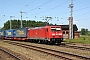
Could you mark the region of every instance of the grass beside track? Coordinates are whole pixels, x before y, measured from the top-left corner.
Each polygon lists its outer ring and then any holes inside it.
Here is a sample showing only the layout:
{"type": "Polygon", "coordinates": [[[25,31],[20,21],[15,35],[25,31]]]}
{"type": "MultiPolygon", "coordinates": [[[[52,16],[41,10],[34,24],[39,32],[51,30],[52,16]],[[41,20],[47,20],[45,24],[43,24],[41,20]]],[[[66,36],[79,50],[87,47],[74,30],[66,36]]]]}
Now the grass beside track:
{"type": "Polygon", "coordinates": [[[70,43],[79,43],[86,44],[90,44],[90,36],[81,36],[80,38],[70,40],[70,39],[63,40],[65,41],[63,42],[70,43]]]}

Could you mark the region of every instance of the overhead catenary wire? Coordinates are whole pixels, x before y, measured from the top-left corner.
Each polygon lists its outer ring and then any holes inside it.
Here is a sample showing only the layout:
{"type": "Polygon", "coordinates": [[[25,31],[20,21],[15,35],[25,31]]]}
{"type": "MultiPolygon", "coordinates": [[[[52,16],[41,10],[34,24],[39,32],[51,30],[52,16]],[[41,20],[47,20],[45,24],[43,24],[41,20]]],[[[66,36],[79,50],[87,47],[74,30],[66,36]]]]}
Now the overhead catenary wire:
{"type": "MultiPolygon", "coordinates": [[[[90,6],[89,7],[82,8],[80,10],[87,9],[87,8],[90,8],[90,6]]],[[[9,4],[10,6],[17,8],[16,6],[14,6],[8,3],[6,3],[9,4]]],[[[34,2],[35,0],[29,3],[31,3],[34,2]]],[[[47,2],[53,1],[51,0],[47,2]]],[[[19,10],[22,9],[20,8],[19,10]]],[[[15,2],[15,1],[14,2],[15,2]]],[[[4,2],[5,3],[5,2],[4,2]]],[[[16,3],[17,3],[17,2],[16,3]]],[[[21,4],[21,3],[20,3],[21,4]]],[[[43,5],[43,4],[42,5],[43,5]]],[[[48,9],[49,10],[49,9],[48,9]]],[[[78,9],[79,10],[79,9],[78,9]]],[[[62,14],[63,14],[63,13],[62,14]]]]}
{"type": "MultiPolygon", "coordinates": [[[[84,10],[85,9],[89,9],[90,7],[89,5],[88,7],[84,7],[79,9],[77,9],[73,11],[74,13],[78,11],[84,10]]],[[[52,15],[56,15],[56,14],[60,15],[64,15],[69,13],[71,12],[66,12],[62,13],[58,14],[59,13],[51,14],[52,15]]]]}
{"type": "MultiPolygon", "coordinates": [[[[74,10],[74,12],[81,11],[82,10],[89,9],[90,7],[89,5],[88,7],[84,7],[79,9],[74,10]]],[[[37,14],[43,13],[48,11],[52,11],[51,10],[58,7],[59,5],[58,6],[48,9],[37,14]]],[[[71,12],[67,12],[58,14],[60,17],[60,15],[64,15],[69,13],[71,12]]],[[[57,13],[55,14],[50,14],[53,15],[57,15],[57,13]]],[[[35,16],[37,15],[36,13],[35,16]]]]}
{"type": "MultiPolygon", "coordinates": [[[[74,12],[79,11],[90,8],[90,6],[89,7],[80,8],[80,9],[74,10],[74,12]]],[[[59,16],[63,15],[68,14],[69,12],[66,12],[66,13],[58,13],[59,16]]],[[[53,8],[51,8],[51,10],[48,9],[45,11],[41,13],[44,13],[44,12],[51,11],[54,8],[55,9],[54,7],[53,8]]],[[[55,14],[51,14],[51,15],[55,15],[55,14]]],[[[49,1],[52,1],[52,0],[49,0],[49,1]]],[[[33,0],[32,2],[34,2],[33,0]]],[[[12,4],[11,6],[13,6],[12,4]]],[[[20,11],[20,8],[19,8],[20,11]]],[[[15,12],[12,12],[15,13],[15,12]]],[[[10,4],[8,3],[10,5],[10,4]]],[[[41,6],[41,7],[43,7],[41,6]]],[[[5,15],[7,15],[5,14],[5,15]]],[[[5,2],[6,3],[6,2],[5,2]]],[[[30,3],[31,3],[31,2],[30,3]]],[[[43,4],[42,4],[43,5],[43,4]]],[[[64,4],[63,5],[64,5],[64,4]]],[[[15,8],[16,8],[16,7],[15,8]]],[[[57,7],[56,7],[57,8],[57,7]]],[[[57,14],[57,13],[56,14],[57,14]]]]}
{"type": "MultiPolygon", "coordinates": [[[[82,10],[89,9],[90,7],[83,7],[85,8],[81,8],[73,11],[74,13],[82,10]]],[[[64,12],[66,13],[58,14],[59,16],[69,14],[71,12],[64,12]]],[[[85,15],[89,14],[87,13],[85,14],[83,15],[85,15]]],[[[80,16],[82,15],[84,14],[80,14],[80,16]]],[[[56,14],[51,14],[54,15],[56,14]]],[[[87,18],[86,17],[86,19],[87,19],[87,18]]],[[[83,19],[82,18],[82,20],[83,20],[83,19]]],[[[84,20],[85,20],[85,19],[84,18],[84,20]]]]}
{"type": "MultiPolygon", "coordinates": [[[[27,0],[25,1],[25,3],[21,2],[20,5],[23,5],[19,9],[17,5],[19,5],[19,4],[13,5],[14,4],[14,1],[12,1],[13,4],[12,5],[10,4],[11,3],[11,1],[10,2],[6,2],[8,0],[4,1],[4,4],[8,4],[10,7],[14,7],[15,9],[17,9],[17,10],[15,10],[13,9],[13,10],[12,9],[8,11],[7,9],[7,12],[4,11],[6,7],[4,6],[4,9],[3,12],[0,12],[2,14],[1,17],[4,17],[0,19],[2,21],[3,20],[5,21],[6,19],[9,19],[9,16],[12,15],[12,12],[16,19],[19,19],[20,18],[20,16],[18,16],[20,11],[24,11],[31,14],[27,14],[28,18],[27,19],[33,19],[36,20],[37,19],[37,20],[40,20],[40,18],[41,16],[51,16],[52,17],[55,18],[55,17],[58,17],[60,23],[64,21],[67,21],[67,17],[69,15],[70,12],[67,12],[69,10],[63,11],[64,8],[66,8],[66,4],[63,3],[66,0],[62,1],[61,2],[59,1],[59,4],[55,4],[51,6],[49,8],[47,7],[47,10],[46,7],[48,4],[45,4],[45,6],[43,5],[42,4],[44,4],[45,3],[45,1],[42,3],[37,5],[35,5],[37,3],[35,2],[37,0],[33,1],[33,0],[30,1],[29,2],[26,2],[27,0]],[[31,4],[36,6],[35,7],[38,7],[38,8],[34,9],[34,7],[30,8],[30,6],[31,4]],[[27,12],[28,11],[28,9],[26,10],[26,8],[29,8],[29,10],[31,9],[32,11],[29,12],[27,12]],[[36,19],[33,16],[35,16],[38,17],[36,19]],[[46,8],[44,10],[42,9],[44,7],[46,8]],[[31,4],[26,4],[26,3],[31,3],[31,4]],[[35,12],[36,10],[38,10],[38,12],[35,12]],[[63,20],[60,20],[61,18],[63,18],[63,20]],[[38,15],[37,13],[40,12],[38,15]],[[62,7],[62,5],[65,5],[62,7]],[[18,14],[18,15],[15,15],[15,14],[18,14]],[[5,16],[2,16],[2,15],[5,15],[5,16]],[[57,8],[60,7],[59,9],[57,8]],[[32,4],[33,2],[34,4],[32,4]],[[42,5],[41,7],[40,5],[42,5]],[[33,11],[32,9],[34,9],[33,11]],[[11,11],[10,13],[9,11],[11,11]],[[54,11],[53,13],[52,11],[54,11]],[[42,13],[41,15],[40,13],[42,13]],[[58,5],[61,4],[61,5],[58,5]],[[40,6],[40,7],[37,6],[40,6]],[[41,8],[39,9],[39,8],[41,8]],[[59,9],[61,9],[59,10],[59,9]],[[18,11],[18,10],[20,10],[18,11]],[[55,13],[57,13],[55,14],[55,13]],[[34,15],[32,16],[32,15],[34,15]],[[63,4],[62,3],[63,3],[63,4]],[[54,7],[55,6],[55,7],[54,7]],[[61,7],[60,7],[61,6],[61,7]],[[54,10],[55,9],[55,10],[54,10]],[[11,11],[12,10],[12,11],[11,11]],[[34,10],[35,10],[35,11],[34,10]],[[57,10],[58,10],[58,11],[57,10]],[[57,12],[56,12],[57,11],[57,12]],[[51,12],[52,12],[52,13],[51,12]],[[2,14],[3,13],[3,14],[2,14]],[[34,13],[34,14],[33,14],[34,13]],[[8,17],[8,18],[7,17],[8,17]],[[38,18],[38,19],[37,19],[38,18]]],[[[89,12],[90,6],[88,5],[87,4],[83,5],[82,4],[78,6],[78,7],[76,6],[77,8],[74,9],[74,16],[75,16],[76,20],[80,21],[81,22],[86,20],[90,20],[89,18],[89,13],[88,13],[89,12]],[[84,11],[82,14],[81,11],[84,11]],[[87,11],[85,11],[86,9],[87,11]],[[82,6],[80,7],[80,6],[82,6]],[[81,16],[79,17],[79,16],[81,16]]],[[[15,0],[16,2],[15,3],[19,3],[19,2],[16,1],[16,0],[15,0]]],[[[55,21],[53,18],[52,22],[55,21]]],[[[49,0],[46,0],[46,1],[49,1],[49,0]]],[[[25,16],[23,16],[26,19],[25,16]]],[[[69,7],[67,6],[67,7],[69,7]]],[[[75,1],[75,0],[74,0],[75,1]]],[[[52,2],[51,2],[52,3],[52,2]]]]}
{"type": "MultiPolygon", "coordinates": [[[[52,1],[54,0],[50,0],[42,4],[37,7],[30,10],[31,11],[25,11],[28,13],[38,8],[39,7],[43,6],[52,1]]],[[[16,13],[20,11],[21,11],[22,8],[17,8],[15,5],[14,7],[20,10],[12,13],[16,13]]],[[[11,6],[13,6],[11,4],[7,3],[8,4],[11,6]]],[[[31,2],[32,4],[35,0],[31,2]]],[[[8,14],[10,13],[5,13],[8,14]]],[[[26,7],[26,6],[25,5],[25,7],[26,7]]]]}
{"type": "MultiPolygon", "coordinates": [[[[3,0],[4,2],[2,3],[10,5],[10,6],[15,8],[20,11],[16,11],[12,13],[18,13],[19,12],[27,6],[28,6],[28,4],[31,4],[35,2],[35,0],[32,1],[27,4],[20,3],[18,4],[23,5],[25,6],[21,7],[17,7],[16,5],[11,5],[9,2],[11,1],[8,2],[6,2],[3,0]]],[[[13,1],[10,2],[14,4],[17,3],[19,2],[13,1]]],[[[11,14],[7,12],[7,13],[4,14],[11,14]]]]}
{"type": "MultiPolygon", "coordinates": [[[[72,12],[76,13],[75,12],[83,10],[88,9],[90,8],[90,6],[86,7],[85,7],[78,9],[77,9],[72,12]]],[[[71,12],[67,12],[59,14],[60,15],[58,16],[63,15],[70,13],[71,12]]],[[[54,15],[56,14],[51,14],[54,15]]],[[[83,14],[82,13],[82,15],[83,15],[83,14]]],[[[87,18],[86,17],[86,19],[87,19],[87,18]]]]}
{"type": "Polygon", "coordinates": [[[29,11],[27,11],[28,13],[40,7],[45,5],[50,2],[54,0],[50,0],[42,4],[37,7],[34,8],[29,11]]]}
{"type": "MultiPolygon", "coordinates": [[[[90,6],[82,8],[75,10],[74,11],[74,12],[79,11],[90,8],[90,6]]],[[[44,11],[40,13],[46,12],[51,10],[50,9],[52,10],[53,9],[54,9],[58,6],[60,5],[57,5],[56,7],[52,7],[52,8],[48,9],[45,11],[44,11]]],[[[59,15],[63,15],[68,13],[70,12],[64,12],[66,13],[57,14],[59,15]]],[[[56,15],[57,13],[53,14],[51,15],[56,15]]],[[[31,3],[35,1],[36,0],[32,1],[31,3]]],[[[49,1],[48,2],[53,1],[51,0],[49,1]]],[[[20,8],[19,10],[21,10],[20,8]]],[[[14,11],[13,13],[15,13],[14,11]]],[[[45,3],[44,2],[44,4],[45,4],[45,3]]],[[[42,5],[43,5],[43,4],[42,3],[42,5]]],[[[12,5],[11,4],[11,6],[12,6],[12,5]]],[[[40,6],[41,6],[41,5],[40,4],[40,6]]],[[[33,9],[34,9],[34,8],[33,7],[33,9]]],[[[46,2],[46,3],[47,3],[47,2],[46,2]]]]}
{"type": "Polygon", "coordinates": [[[26,5],[19,10],[21,10],[30,4],[32,4],[36,1],[34,0],[28,3],[29,4],[24,4],[26,5]]]}
{"type": "Polygon", "coordinates": [[[50,8],[51,9],[48,9],[44,11],[37,13],[35,14],[39,14],[44,13],[48,11],[50,11],[54,9],[62,6],[67,2],[68,2],[68,0],[64,2],[63,3],[50,8]]]}
{"type": "Polygon", "coordinates": [[[81,19],[76,20],[78,21],[83,21],[90,20],[90,18],[85,18],[81,19]]]}

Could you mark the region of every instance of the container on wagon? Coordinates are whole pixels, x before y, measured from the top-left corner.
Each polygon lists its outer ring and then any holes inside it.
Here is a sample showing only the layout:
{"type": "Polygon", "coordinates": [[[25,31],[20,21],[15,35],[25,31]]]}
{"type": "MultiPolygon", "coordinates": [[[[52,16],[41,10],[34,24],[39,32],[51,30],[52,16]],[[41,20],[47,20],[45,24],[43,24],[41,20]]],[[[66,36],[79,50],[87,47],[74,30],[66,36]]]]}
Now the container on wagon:
{"type": "Polygon", "coordinates": [[[8,37],[14,37],[16,34],[16,30],[12,29],[8,30],[6,30],[5,33],[6,33],[5,36],[8,37]]]}
{"type": "Polygon", "coordinates": [[[0,37],[5,36],[5,30],[0,30],[0,37]]]}
{"type": "Polygon", "coordinates": [[[27,37],[27,34],[28,28],[20,28],[16,29],[16,37],[27,37]]]}

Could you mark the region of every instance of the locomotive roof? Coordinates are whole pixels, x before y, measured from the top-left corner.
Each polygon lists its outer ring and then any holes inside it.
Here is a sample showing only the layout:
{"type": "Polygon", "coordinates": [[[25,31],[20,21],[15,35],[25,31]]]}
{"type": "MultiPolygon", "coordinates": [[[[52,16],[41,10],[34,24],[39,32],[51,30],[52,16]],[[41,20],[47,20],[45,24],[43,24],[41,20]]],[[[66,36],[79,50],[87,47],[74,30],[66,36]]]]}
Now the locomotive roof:
{"type": "Polygon", "coordinates": [[[33,27],[29,29],[38,29],[42,28],[53,27],[57,27],[55,26],[43,26],[39,27],[33,27]]]}

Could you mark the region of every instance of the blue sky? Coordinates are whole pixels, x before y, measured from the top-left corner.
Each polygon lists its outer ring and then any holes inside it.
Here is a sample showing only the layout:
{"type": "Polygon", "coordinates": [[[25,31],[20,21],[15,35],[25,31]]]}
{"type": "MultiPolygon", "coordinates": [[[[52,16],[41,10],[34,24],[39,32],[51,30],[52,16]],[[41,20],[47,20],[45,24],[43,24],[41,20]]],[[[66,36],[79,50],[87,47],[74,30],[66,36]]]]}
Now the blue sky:
{"type": "MultiPolygon", "coordinates": [[[[45,21],[46,20],[41,20],[46,16],[51,16],[53,19],[49,21],[49,23],[58,24],[68,24],[68,20],[67,20],[70,15],[70,7],[69,9],[70,0],[0,0],[0,27],[3,27],[4,23],[9,20],[10,20],[10,16],[16,16],[12,18],[12,20],[15,19],[20,19],[20,11],[25,12],[27,13],[23,13],[22,16],[23,16],[22,19],[31,20],[41,21],[45,21]]],[[[89,18],[90,14],[90,0],[73,0],[74,7],[73,10],[74,24],[76,24],[80,31],[81,28],[86,28],[90,30],[90,26],[89,28],[90,22],[90,16],[89,18]]]]}

